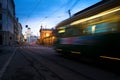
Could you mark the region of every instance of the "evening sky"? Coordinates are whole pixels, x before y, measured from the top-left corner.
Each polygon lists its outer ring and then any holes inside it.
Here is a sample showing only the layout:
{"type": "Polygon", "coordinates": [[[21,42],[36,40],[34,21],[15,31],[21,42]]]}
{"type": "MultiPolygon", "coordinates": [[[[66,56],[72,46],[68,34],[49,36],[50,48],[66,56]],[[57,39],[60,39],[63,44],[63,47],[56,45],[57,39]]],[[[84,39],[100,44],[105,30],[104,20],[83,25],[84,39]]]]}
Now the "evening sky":
{"type": "Polygon", "coordinates": [[[27,29],[26,29],[25,25],[28,25],[29,29],[30,27],[33,33],[31,34],[35,35],[39,35],[39,31],[41,24],[43,27],[44,28],[53,28],[60,22],[65,19],[69,18],[68,10],[72,11],[71,12],[71,15],[75,14],[75,13],[88,7],[102,0],[14,0],[15,4],[16,8],[15,6],[16,12],[16,17],[18,17],[19,21],[22,25],[23,29],[23,35],[27,29]]]}

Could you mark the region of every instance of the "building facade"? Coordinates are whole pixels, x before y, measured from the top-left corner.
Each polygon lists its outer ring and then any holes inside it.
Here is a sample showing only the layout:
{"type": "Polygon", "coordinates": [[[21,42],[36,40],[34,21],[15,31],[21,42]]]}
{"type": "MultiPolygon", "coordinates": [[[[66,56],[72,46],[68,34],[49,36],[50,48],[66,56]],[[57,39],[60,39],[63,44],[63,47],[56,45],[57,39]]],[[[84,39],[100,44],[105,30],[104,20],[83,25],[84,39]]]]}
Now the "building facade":
{"type": "Polygon", "coordinates": [[[52,46],[55,40],[55,35],[53,34],[54,30],[52,29],[42,29],[42,26],[40,30],[39,33],[40,31],[40,36],[39,43],[40,45],[51,46],[52,46]]]}
{"type": "Polygon", "coordinates": [[[10,45],[14,44],[14,41],[17,40],[18,32],[18,21],[16,17],[15,16],[15,7],[14,0],[0,0],[0,45],[10,45]]]}
{"type": "Polygon", "coordinates": [[[21,23],[18,23],[18,29],[17,27],[18,31],[17,39],[16,39],[19,44],[22,44],[24,40],[24,37],[22,33],[22,27],[21,23]]]}

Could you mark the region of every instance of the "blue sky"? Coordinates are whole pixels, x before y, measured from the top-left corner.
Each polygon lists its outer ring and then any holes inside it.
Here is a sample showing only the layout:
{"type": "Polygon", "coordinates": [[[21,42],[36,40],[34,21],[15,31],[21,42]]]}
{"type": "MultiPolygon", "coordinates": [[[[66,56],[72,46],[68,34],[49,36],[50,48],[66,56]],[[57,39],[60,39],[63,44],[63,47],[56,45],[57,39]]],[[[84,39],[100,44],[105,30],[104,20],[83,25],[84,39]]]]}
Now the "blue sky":
{"type": "Polygon", "coordinates": [[[31,29],[31,30],[33,33],[33,35],[39,35],[39,30],[41,25],[43,25],[43,28],[54,28],[55,26],[56,25],[63,20],[69,18],[68,11],[70,8],[72,15],[79,11],[84,9],[102,0],[14,0],[16,8],[16,17],[20,18],[19,19],[19,21],[22,25],[23,29],[23,35],[27,29],[26,30],[25,25],[28,25],[31,29]]]}

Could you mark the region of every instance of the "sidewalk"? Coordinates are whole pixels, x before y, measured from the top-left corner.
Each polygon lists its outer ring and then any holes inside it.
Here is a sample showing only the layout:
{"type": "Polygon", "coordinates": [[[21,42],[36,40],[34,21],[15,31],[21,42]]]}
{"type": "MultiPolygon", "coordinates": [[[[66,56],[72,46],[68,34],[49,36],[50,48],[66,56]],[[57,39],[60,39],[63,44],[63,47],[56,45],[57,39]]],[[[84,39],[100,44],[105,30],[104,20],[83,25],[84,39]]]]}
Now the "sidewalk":
{"type": "Polygon", "coordinates": [[[1,72],[5,65],[8,61],[8,60],[13,53],[14,49],[14,47],[6,46],[0,46],[0,74],[1,76],[1,72]]]}

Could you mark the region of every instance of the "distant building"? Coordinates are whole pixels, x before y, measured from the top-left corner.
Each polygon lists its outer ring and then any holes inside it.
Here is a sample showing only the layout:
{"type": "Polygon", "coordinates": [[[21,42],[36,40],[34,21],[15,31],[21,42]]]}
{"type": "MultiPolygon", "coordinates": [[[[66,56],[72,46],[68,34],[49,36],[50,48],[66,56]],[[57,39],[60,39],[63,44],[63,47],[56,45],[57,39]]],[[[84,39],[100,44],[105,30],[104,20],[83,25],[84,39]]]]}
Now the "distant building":
{"type": "Polygon", "coordinates": [[[13,43],[17,40],[18,32],[18,21],[16,17],[15,16],[15,7],[14,0],[0,0],[0,45],[10,45],[15,44],[13,43]]]}
{"type": "Polygon", "coordinates": [[[33,35],[31,36],[30,37],[30,44],[32,45],[37,43],[37,41],[38,37],[33,35]]]}
{"type": "Polygon", "coordinates": [[[20,44],[22,44],[24,40],[24,37],[22,33],[22,26],[19,22],[18,24],[18,29],[17,42],[20,44]]]}
{"type": "Polygon", "coordinates": [[[27,30],[24,35],[24,40],[25,44],[36,44],[38,39],[38,36],[33,35],[31,30],[32,29],[27,26],[27,28],[26,26],[27,30]]]}
{"type": "Polygon", "coordinates": [[[54,39],[55,41],[55,36],[53,34],[53,29],[42,29],[42,25],[40,31],[40,35],[39,44],[41,45],[45,45],[49,46],[53,45],[54,39]]]}
{"type": "Polygon", "coordinates": [[[27,43],[31,42],[30,41],[30,37],[32,36],[31,28],[28,28],[27,26],[27,31],[25,33],[24,37],[27,43]]]}

